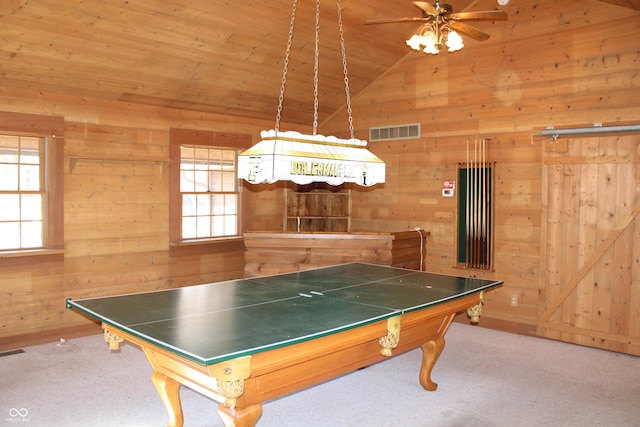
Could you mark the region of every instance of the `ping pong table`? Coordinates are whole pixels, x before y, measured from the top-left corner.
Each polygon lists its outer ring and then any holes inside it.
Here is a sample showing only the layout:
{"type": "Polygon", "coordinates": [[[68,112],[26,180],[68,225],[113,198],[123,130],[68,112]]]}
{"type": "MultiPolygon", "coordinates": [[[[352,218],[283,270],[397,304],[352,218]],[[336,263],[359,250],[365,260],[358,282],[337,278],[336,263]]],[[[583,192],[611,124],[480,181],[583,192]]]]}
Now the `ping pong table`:
{"type": "Polygon", "coordinates": [[[434,391],[438,385],[431,380],[432,369],[445,345],[444,336],[455,315],[467,309],[474,322],[478,320],[484,292],[503,283],[498,281],[442,275],[364,263],[349,263],[311,270],[143,293],[78,300],[67,299],[66,306],[102,323],[105,339],[112,350],[117,350],[124,339],[141,347],[153,368],[152,380],[168,411],[170,427],[184,424],[178,388],[184,385],[219,402],[218,412],[226,426],[254,426],[262,413],[262,403],[372,364],[420,346],[424,352],[418,380],[426,390],[434,391]]]}

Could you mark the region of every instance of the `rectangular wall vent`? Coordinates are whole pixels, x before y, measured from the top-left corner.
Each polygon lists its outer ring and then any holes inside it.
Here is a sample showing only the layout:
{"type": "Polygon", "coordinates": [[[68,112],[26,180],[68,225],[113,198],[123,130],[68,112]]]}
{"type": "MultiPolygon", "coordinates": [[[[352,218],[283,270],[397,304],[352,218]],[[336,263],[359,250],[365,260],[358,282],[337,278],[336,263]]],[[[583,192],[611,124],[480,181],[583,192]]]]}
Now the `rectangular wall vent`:
{"type": "Polygon", "coordinates": [[[370,128],[370,133],[369,140],[373,141],[393,140],[419,138],[420,136],[420,123],[415,124],[409,124],[392,126],[382,127],[370,128]]]}

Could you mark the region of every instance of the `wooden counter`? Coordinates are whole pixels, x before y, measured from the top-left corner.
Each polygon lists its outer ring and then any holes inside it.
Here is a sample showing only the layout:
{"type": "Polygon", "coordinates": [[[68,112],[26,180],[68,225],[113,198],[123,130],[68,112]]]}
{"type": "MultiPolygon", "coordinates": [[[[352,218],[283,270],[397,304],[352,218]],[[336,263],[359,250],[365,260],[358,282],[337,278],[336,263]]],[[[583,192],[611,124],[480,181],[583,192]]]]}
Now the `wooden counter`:
{"type": "Polygon", "coordinates": [[[244,233],[245,253],[244,277],[251,277],[311,269],[323,266],[333,265],[357,261],[420,270],[421,251],[426,252],[426,239],[429,233],[424,231],[412,231],[377,233],[281,232],[254,231],[244,233]]]}

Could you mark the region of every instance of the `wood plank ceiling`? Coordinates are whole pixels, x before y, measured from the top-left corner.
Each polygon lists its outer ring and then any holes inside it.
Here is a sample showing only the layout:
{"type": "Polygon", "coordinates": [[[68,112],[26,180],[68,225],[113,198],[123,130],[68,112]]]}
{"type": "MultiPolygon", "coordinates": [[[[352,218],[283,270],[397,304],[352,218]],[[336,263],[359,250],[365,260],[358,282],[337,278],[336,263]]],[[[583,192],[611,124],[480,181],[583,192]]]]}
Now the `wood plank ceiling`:
{"type": "MultiPolygon", "coordinates": [[[[3,0],[0,5],[0,85],[70,95],[275,120],[293,0],[245,1],[211,0],[196,2],[184,0],[149,1],[145,0],[3,0]]],[[[410,0],[341,0],[350,88],[353,97],[406,55],[414,55],[403,42],[418,26],[414,23],[369,26],[363,25],[365,20],[420,15],[410,0]]],[[[299,1],[282,117],[283,122],[311,124],[313,119],[314,1],[299,1]]],[[[335,1],[321,1],[319,105],[319,124],[345,105],[344,80],[338,37],[335,1]]],[[[491,10],[499,7],[495,0],[449,0],[455,11],[491,10]]],[[[528,18],[519,14],[515,8],[532,2],[513,1],[503,8],[510,14],[509,25],[528,18]]],[[[640,9],[638,0],[602,0],[618,7],[640,9]]],[[[489,33],[503,23],[479,22],[473,26],[489,33]]],[[[468,48],[473,48],[475,40],[464,40],[468,48]]]]}

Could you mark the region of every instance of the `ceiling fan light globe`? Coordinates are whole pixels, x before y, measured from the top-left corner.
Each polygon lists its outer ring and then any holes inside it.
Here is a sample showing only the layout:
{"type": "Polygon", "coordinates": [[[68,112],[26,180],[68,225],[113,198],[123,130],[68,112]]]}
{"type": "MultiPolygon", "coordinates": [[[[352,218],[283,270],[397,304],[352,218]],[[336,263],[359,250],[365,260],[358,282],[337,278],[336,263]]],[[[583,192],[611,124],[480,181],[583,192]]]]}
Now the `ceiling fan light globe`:
{"type": "Polygon", "coordinates": [[[421,46],[422,37],[418,34],[414,34],[410,39],[406,40],[406,43],[411,49],[416,50],[420,50],[421,46]]]}
{"type": "Polygon", "coordinates": [[[421,43],[424,47],[423,51],[426,53],[435,54],[439,53],[439,48],[438,41],[434,32],[426,32],[422,37],[421,43]]]}
{"type": "Polygon", "coordinates": [[[425,53],[434,54],[438,54],[439,52],[439,48],[434,44],[428,44],[430,45],[426,45],[423,50],[425,53]]]}
{"type": "Polygon", "coordinates": [[[450,52],[454,52],[462,49],[464,46],[463,40],[461,36],[455,31],[450,31],[448,35],[447,34],[446,46],[448,47],[448,51],[450,52]]]}

